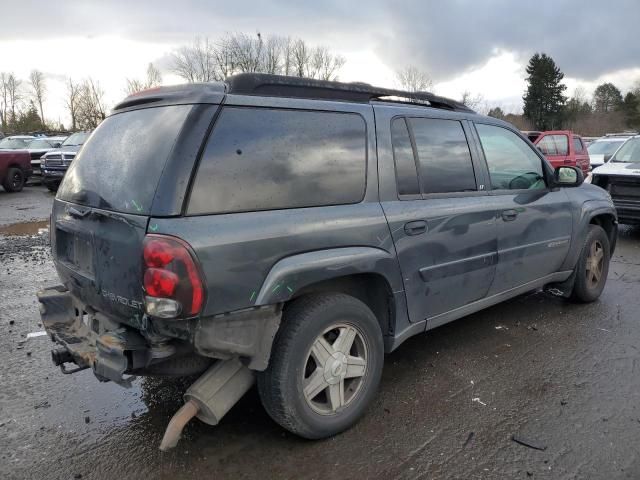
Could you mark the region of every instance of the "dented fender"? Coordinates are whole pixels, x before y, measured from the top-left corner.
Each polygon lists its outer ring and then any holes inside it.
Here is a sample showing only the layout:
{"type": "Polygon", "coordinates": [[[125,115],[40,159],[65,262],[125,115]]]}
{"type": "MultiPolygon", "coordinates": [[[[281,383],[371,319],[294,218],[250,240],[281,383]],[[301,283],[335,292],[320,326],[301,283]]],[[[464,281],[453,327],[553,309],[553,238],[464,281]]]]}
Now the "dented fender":
{"type": "Polygon", "coordinates": [[[341,248],[328,249],[293,255],[280,260],[270,270],[255,300],[255,304],[260,306],[284,302],[295,296],[297,292],[308,286],[318,282],[355,274],[374,273],[379,274],[385,278],[394,292],[403,291],[402,280],[396,258],[387,251],[372,247],[345,247],[341,248]]]}

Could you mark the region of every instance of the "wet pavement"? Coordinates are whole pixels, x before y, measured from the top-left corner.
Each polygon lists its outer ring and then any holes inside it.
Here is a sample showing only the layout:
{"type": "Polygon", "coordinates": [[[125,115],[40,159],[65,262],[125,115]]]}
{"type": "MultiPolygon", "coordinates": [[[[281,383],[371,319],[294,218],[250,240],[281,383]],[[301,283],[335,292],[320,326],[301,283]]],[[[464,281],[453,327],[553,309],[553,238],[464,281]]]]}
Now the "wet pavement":
{"type": "MultiPolygon", "coordinates": [[[[99,383],[89,371],[65,376],[50,363],[49,351],[52,345],[46,336],[26,339],[28,333],[41,331],[35,294],[38,289],[57,282],[47,247],[48,233],[32,221],[26,235],[0,236],[0,364],[0,478],[16,479],[191,478],[316,478],[320,479],[411,478],[560,478],[640,478],[640,229],[620,228],[620,239],[606,288],[598,303],[578,306],[544,293],[528,294],[414,338],[387,357],[380,392],[363,420],[351,430],[329,440],[314,442],[302,440],[278,428],[264,412],[254,389],[214,428],[193,420],[175,451],[161,453],[157,448],[167,422],[178,407],[189,380],[140,379],[128,391],[111,383],[99,383]],[[514,442],[513,436],[529,446],[514,442]]],[[[37,202],[51,202],[50,196],[28,191],[26,198],[41,198],[21,217],[13,211],[16,201],[0,191],[0,224],[47,219],[48,210],[37,202]],[[4,222],[10,213],[16,221],[4,222]]]]}

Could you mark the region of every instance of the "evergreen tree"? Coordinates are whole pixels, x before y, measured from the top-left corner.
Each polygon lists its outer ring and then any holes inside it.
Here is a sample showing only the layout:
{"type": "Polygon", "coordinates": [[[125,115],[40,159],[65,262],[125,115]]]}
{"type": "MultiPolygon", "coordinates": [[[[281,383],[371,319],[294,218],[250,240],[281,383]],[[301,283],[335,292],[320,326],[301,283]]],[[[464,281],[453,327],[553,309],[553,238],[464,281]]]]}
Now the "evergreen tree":
{"type": "Polygon", "coordinates": [[[566,99],[563,93],[567,88],[562,82],[564,75],[556,65],[552,58],[543,53],[537,53],[532,56],[526,69],[528,86],[523,98],[524,104],[524,114],[534,125],[538,130],[548,130],[560,128],[566,99]]]}
{"type": "Polygon", "coordinates": [[[488,115],[488,116],[499,119],[503,119],[505,118],[505,114],[503,110],[498,106],[489,110],[488,115]]]}
{"type": "Polygon", "coordinates": [[[624,114],[625,118],[626,125],[631,128],[637,129],[640,128],[640,99],[637,95],[632,92],[628,92],[625,96],[620,108],[624,114]]]}

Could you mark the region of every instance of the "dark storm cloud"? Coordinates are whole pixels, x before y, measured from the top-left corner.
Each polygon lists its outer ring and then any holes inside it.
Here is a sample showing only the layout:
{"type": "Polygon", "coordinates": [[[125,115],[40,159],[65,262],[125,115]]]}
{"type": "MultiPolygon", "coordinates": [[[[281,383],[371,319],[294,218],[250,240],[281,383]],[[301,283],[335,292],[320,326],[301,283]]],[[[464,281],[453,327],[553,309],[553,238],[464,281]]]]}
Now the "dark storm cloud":
{"type": "Polygon", "coordinates": [[[425,65],[434,78],[447,78],[487,60],[496,49],[511,51],[521,56],[528,56],[535,52],[545,52],[552,56],[567,75],[585,79],[592,79],[604,73],[630,67],[640,66],[640,30],[637,25],[640,18],[640,0],[583,1],[574,0],[556,1],[541,0],[535,1],[491,0],[480,2],[453,0],[445,2],[433,1],[401,2],[401,6],[388,10],[394,39],[381,43],[386,58],[394,59],[397,64],[414,63],[425,65]]]}
{"type": "Polygon", "coordinates": [[[92,36],[116,34],[140,40],[171,44],[186,42],[196,35],[218,35],[228,31],[260,32],[298,36],[339,49],[347,45],[352,49],[369,47],[377,52],[383,61],[394,68],[412,64],[424,67],[436,81],[450,78],[489,59],[498,50],[513,52],[524,59],[536,51],[543,51],[551,55],[568,76],[590,80],[605,73],[640,65],[640,0],[582,1],[575,0],[526,2],[509,0],[464,1],[460,0],[434,0],[385,2],[373,0],[361,3],[332,0],[317,0],[310,2],[275,0],[250,2],[238,0],[232,2],[215,0],[93,1],[58,0],[54,2],[22,2],[19,8],[3,8],[0,40],[23,39],[41,39],[71,35],[92,36]]]}

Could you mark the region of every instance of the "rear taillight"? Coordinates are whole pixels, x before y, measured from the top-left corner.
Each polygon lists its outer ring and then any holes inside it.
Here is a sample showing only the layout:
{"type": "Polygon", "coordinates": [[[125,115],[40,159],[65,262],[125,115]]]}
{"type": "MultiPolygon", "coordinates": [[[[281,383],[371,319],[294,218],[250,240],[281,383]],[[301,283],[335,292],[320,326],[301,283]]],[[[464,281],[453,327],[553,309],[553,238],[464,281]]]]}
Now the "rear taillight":
{"type": "Polygon", "coordinates": [[[143,250],[145,267],[143,281],[145,293],[145,304],[147,314],[157,317],[166,318],[190,317],[199,314],[202,308],[204,300],[204,289],[200,274],[188,245],[182,240],[172,237],[151,234],[145,237],[143,250]]]}

